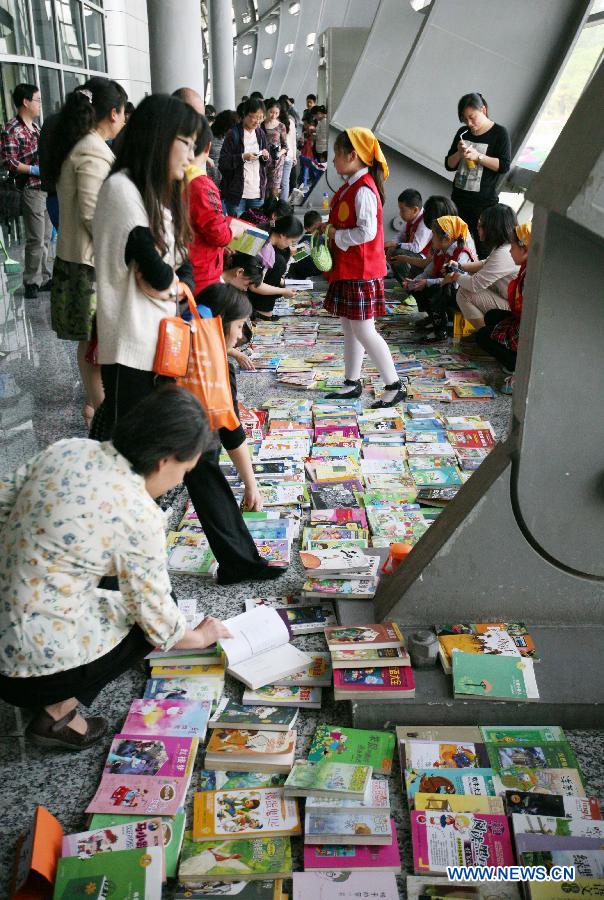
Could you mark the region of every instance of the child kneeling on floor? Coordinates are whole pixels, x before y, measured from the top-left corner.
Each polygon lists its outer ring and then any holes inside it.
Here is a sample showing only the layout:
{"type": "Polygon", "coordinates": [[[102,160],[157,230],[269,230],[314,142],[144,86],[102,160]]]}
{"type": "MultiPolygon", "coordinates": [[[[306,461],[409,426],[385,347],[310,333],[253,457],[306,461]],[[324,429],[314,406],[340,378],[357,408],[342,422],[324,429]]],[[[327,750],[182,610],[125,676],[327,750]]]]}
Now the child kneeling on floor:
{"type": "Polygon", "coordinates": [[[328,272],[329,286],[323,307],[330,313],[339,317],[344,334],[345,383],[343,389],[326,396],[330,399],[355,398],[362,394],[361,369],[365,351],[369,355],[385,384],[385,392],[381,400],[373,404],[373,408],[393,406],[405,399],[406,393],[399,378],[387,343],[375,328],[374,317],[385,315],[384,278],[386,272],[382,210],[384,199],[384,182],[388,176],[388,166],[378,141],[368,128],[354,127],[339,134],[334,145],[334,167],[347,181],[332,198],[328,223],[324,229],[330,240],[334,267],[328,272]]]}
{"type": "Polygon", "coordinates": [[[272,319],[274,306],[278,297],[293,298],[295,291],[284,286],[284,279],[291,257],[292,250],[297,244],[303,233],[302,223],[294,215],[286,215],[277,219],[270,231],[269,239],[258,255],[264,267],[264,276],[262,284],[258,286],[251,285],[248,295],[254,309],[255,317],[261,319],[272,319]]]}

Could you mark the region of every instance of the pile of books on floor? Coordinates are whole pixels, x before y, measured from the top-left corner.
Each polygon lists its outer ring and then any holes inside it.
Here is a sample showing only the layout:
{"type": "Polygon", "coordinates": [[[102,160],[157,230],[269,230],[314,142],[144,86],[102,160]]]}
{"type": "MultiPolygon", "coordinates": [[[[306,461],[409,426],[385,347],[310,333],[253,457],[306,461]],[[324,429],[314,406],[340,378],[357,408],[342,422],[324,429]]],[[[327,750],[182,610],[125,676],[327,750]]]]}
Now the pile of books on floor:
{"type": "Polygon", "coordinates": [[[524,623],[487,622],[483,623],[460,623],[435,626],[439,644],[439,657],[445,673],[452,674],[454,695],[466,698],[524,701],[539,700],[534,664],[540,662],[533,639],[524,623]]]}
{"type": "Polygon", "coordinates": [[[354,626],[333,626],[325,629],[325,635],[331,658],[334,675],[334,700],[357,700],[370,701],[411,699],[416,695],[410,658],[405,648],[404,638],[397,624],[392,622],[354,626]]]}
{"type": "MultiPolygon", "coordinates": [[[[543,865],[548,870],[554,865],[574,865],[579,879],[570,889],[577,892],[583,885],[588,895],[604,873],[604,828],[598,799],[586,797],[582,774],[562,729],[555,726],[529,726],[437,727],[396,728],[399,752],[411,819],[414,873],[426,876],[422,893],[439,893],[436,887],[431,891],[432,876],[446,876],[447,867],[462,864],[469,866],[543,865]]],[[[531,900],[543,900],[550,895],[547,884],[528,882],[531,900]]]]}

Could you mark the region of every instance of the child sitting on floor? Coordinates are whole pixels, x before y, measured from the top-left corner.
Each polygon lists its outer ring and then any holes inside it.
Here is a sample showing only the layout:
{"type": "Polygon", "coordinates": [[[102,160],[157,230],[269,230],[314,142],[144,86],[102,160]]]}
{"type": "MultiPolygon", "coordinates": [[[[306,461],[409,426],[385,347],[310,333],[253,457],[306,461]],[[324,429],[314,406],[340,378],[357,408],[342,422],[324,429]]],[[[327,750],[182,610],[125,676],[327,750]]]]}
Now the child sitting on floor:
{"type": "MultiPolygon", "coordinates": [[[[430,234],[430,239],[428,247],[424,249],[420,255],[409,254],[405,251],[394,250],[391,257],[399,267],[406,263],[410,268],[409,277],[415,277],[423,271],[431,260],[432,244],[432,229],[434,221],[439,217],[447,215],[456,216],[458,212],[455,204],[450,198],[439,195],[431,195],[426,201],[423,208],[424,217],[423,221],[430,234]]],[[[467,244],[474,250],[473,240],[470,234],[467,244]]],[[[403,290],[402,287],[394,290],[403,290]]]]}
{"type": "Polygon", "coordinates": [[[408,188],[398,196],[399,214],[405,225],[395,240],[387,241],[384,245],[394,276],[401,286],[404,278],[414,277],[421,269],[408,259],[424,259],[431,249],[432,232],[425,222],[425,212],[423,207],[421,194],[417,190],[408,188]],[[399,258],[403,253],[407,259],[404,261],[399,258]]]}
{"type": "Polygon", "coordinates": [[[273,307],[278,297],[293,298],[295,291],[284,286],[284,279],[291,257],[291,251],[297,244],[303,232],[303,224],[291,214],[278,218],[271,229],[269,239],[258,255],[263,265],[264,271],[263,283],[258,286],[250,286],[248,295],[254,309],[255,317],[262,319],[273,319],[273,307]]]}
{"type": "MultiPolygon", "coordinates": [[[[301,238],[298,246],[300,250],[307,251],[309,248],[312,235],[321,227],[322,221],[321,214],[314,210],[308,210],[304,216],[304,233],[301,238]]],[[[298,261],[293,261],[289,269],[290,278],[299,279],[311,278],[322,274],[313,261],[310,255],[308,255],[298,261]]]]}

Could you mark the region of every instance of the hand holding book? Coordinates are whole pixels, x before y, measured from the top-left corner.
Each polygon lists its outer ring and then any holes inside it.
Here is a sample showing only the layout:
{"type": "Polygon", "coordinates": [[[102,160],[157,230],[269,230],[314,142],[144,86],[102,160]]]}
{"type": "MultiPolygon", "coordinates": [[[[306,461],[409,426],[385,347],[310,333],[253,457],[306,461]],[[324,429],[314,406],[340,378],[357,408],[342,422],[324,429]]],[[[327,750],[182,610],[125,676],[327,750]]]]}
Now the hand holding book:
{"type": "Polygon", "coordinates": [[[174,645],[172,649],[184,650],[193,649],[202,649],[210,646],[220,639],[225,639],[233,637],[227,627],[219,620],[212,616],[207,616],[193,629],[187,628],[182,639],[174,645]]]}

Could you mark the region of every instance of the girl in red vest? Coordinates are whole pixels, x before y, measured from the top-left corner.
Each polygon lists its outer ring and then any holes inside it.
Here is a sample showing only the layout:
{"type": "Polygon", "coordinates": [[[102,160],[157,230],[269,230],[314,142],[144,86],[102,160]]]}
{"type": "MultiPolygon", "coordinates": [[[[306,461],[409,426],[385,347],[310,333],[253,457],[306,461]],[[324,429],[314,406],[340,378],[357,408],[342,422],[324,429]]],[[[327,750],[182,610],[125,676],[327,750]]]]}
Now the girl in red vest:
{"type": "Polygon", "coordinates": [[[340,133],[334,144],[334,165],[338,173],[347,179],[332,199],[328,224],[325,229],[331,243],[333,266],[328,276],[330,282],[324,305],[327,311],[340,318],[344,334],[345,381],[342,390],[327,395],[328,399],[355,398],[362,394],[361,368],[366,351],[384,381],[385,392],[381,400],[373,404],[373,408],[393,406],[405,399],[406,393],[397,374],[388,345],[375,328],[374,317],[385,315],[384,290],[384,277],[386,273],[382,211],[384,199],[384,182],[388,176],[388,167],[378,141],[370,130],[356,127],[340,133]]]}

